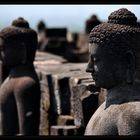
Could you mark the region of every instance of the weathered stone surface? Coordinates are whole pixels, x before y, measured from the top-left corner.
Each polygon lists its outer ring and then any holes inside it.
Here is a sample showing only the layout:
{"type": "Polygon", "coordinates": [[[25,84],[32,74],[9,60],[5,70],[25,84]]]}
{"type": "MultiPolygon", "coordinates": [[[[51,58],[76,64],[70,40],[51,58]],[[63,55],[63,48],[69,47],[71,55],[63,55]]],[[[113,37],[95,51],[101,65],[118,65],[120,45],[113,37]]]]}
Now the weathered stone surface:
{"type": "Polygon", "coordinates": [[[51,126],[51,134],[49,135],[62,135],[60,136],[65,135],[65,136],[68,135],[76,135],[77,134],[77,130],[78,128],[77,127],[73,125],[63,126],[64,125],[60,126],[62,125],[58,125],[56,126],[51,126]]]}
{"type": "Polygon", "coordinates": [[[73,69],[72,71],[64,73],[59,73],[55,74],[52,76],[53,80],[54,92],[56,100],[58,112],[58,114],[65,115],[70,115],[71,113],[71,92],[70,81],[70,77],[74,77],[81,76],[81,72],[83,75],[83,77],[88,75],[87,73],[83,73],[82,70],[73,69]]]}
{"type": "Polygon", "coordinates": [[[58,117],[57,124],[58,125],[65,125],[63,126],[68,125],[74,125],[74,117],[69,115],[61,115],[58,117]]]}
{"type": "Polygon", "coordinates": [[[106,99],[107,94],[107,90],[102,88],[101,89],[99,94],[98,105],[99,107],[106,99]]]}
{"type": "Polygon", "coordinates": [[[41,100],[42,105],[41,106],[41,112],[42,118],[40,128],[41,134],[43,134],[47,135],[47,130],[49,135],[51,132],[51,126],[54,125],[67,125],[72,123],[72,121],[74,126],[74,120],[68,118],[66,116],[70,115],[71,116],[68,117],[73,118],[72,109],[71,86],[76,85],[82,83],[87,83],[92,81],[89,74],[85,72],[85,69],[87,64],[85,63],[63,63],[64,61],[56,57],[56,62],[58,59],[60,63],[50,63],[52,64],[45,63],[47,57],[47,60],[52,60],[51,55],[48,59],[46,54],[38,53],[37,56],[36,60],[34,64],[41,80],[40,80],[42,92],[43,92],[41,100]],[[77,78],[77,82],[69,83],[71,82],[70,78],[75,78],[75,81],[77,78]],[[66,115],[65,117],[59,117],[63,115],[63,116],[66,115]]]}
{"type": "Polygon", "coordinates": [[[90,76],[90,74],[85,72],[85,71],[87,64],[88,63],[65,63],[59,64],[61,63],[57,64],[45,64],[44,61],[41,61],[41,63],[39,62],[40,63],[35,62],[34,64],[36,69],[40,69],[38,70],[42,72],[41,73],[45,75],[50,74],[66,73],[71,72],[69,73],[75,72],[73,73],[77,74],[77,72],[81,72],[81,76],[83,74],[85,74],[90,76]]]}
{"type": "Polygon", "coordinates": [[[58,109],[58,113],[62,115],[70,115],[70,111],[71,107],[70,99],[71,95],[69,85],[69,77],[60,78],[58,77],[53,80],[55,80],[54,85],[54,90],[55,96],[57,99],[58,107],[57,105],[58,109]]]}
{"type": "MultiPolygon", "coordinates": [[[[60,105],[61,107],[60,99],[60,95],[63,98],[62,94],[60,94],[61,92],[65,93],[63,92],[69,93],[67,96],[69,96],[69,98],[70,98],[69,82],[68,78],[72,76],[77,76],[82,74],[83,75],[87,75],[85,76],[89,75],[89,74],[85,72],[86,64],[86,63],[77,64],[69,63],[68,64],[52,65],[54,64],[49,65],[35,64],[37,70],[41,72],[44,75],[48,75],[50,74],[52,78],[52,85],[54,89],[54,91],[55,99],[57,100],[57,104],[58,114],[60,114],[60,105]],[[63,81],[68,81],[63,83],[66,83],[65,84],[65,86],[62,85],[64,84],[60,84],[64,82],[63,81]],[[68,87],[64,89],[63,87],[68,87]],[[61,87],[63,88],[60,88],[61,87]]],[[[64,113],[65,115],[68,113],[64,113]]]]}
{"type": "Polygon", "coordinates": [[[98,106],[98,94],[96,94],[98,90],[95,86],[94,88],[94,84],[88,83],[81,83],[83,84],[76,85],[72,87],[72,89],[73,93],[72,91],[73,112],[75,120],[73,121],[75,121],[75,125],[80,127],[84,127],[88,124],[87,123],[92,115],[94,113],[98,106]],[[89,86],[92,86],[92,93],[89,89],[89,86]]]}
{"type": "Polygon", "coordinates": [[[51,53],[46,52],[42,52],[38,51],[37,50],[35,59],[34,63],[35,65],[39,65],[52,64],[58,64],[65,63],[68,61],[62,57],[51,53]]]}
{"type": "Polygon", "coordinates": [[[47,79],[47,77],[42,75],[41,80],[40,78],[41,93],[41,100],[40,115],[40,135],[48,135],[49,131],[49,127],[48,116],[48,112],[50,105],[50,97],[48,84],[47,79]]]}

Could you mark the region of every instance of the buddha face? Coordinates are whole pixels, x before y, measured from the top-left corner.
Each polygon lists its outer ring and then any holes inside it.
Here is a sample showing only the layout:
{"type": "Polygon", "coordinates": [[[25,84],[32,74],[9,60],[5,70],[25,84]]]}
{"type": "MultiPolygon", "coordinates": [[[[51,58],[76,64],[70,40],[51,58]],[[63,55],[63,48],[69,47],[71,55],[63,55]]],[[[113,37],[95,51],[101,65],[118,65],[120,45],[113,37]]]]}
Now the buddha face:
{"type": "Polygon", "coordinates": [[[107,48],[98,46],[97,44],[89,44],[89,61],[87,67],[86,72],[90,72],[92,77],[95,82],[95,85],[98,87],[100,87],[108,89],[113,88],[113,87],[118,85],[122,83],[126,80],[127,64],[125,61],[121,61],[116,57],[108,53],[107,48]]]}

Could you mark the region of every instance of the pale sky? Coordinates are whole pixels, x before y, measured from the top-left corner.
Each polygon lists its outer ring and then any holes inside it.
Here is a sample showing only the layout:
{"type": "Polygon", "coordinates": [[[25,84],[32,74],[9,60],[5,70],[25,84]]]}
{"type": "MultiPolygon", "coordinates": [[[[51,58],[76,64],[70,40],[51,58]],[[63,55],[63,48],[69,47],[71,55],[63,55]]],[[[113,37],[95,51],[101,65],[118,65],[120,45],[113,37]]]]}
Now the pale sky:
{"type": "Polygon", "coordinates": [[[29,22],[31,27],[35,29],[38,22],[38,21],[43,20],[47,26],[48,27],[67,27],[69,31],[76,31],[74,32],[84,31],[85,26],[85,22],[92,14],[96,14],[99,20],[104,21],[106,21],[111,12],[112,12],[119,9],[120,8],[126,8],[132,12],[137,16],[138,20],[140,20],[140,5],[116,5],[111,4],[109,5],[95,5],[97,4],[91,5],[65,5],[49,5],[45,4],[47,5],[0,5],[0,29],[2,29],[2,28],[10,25],[12,21],[18,17],[23,17],[29,22]]]}

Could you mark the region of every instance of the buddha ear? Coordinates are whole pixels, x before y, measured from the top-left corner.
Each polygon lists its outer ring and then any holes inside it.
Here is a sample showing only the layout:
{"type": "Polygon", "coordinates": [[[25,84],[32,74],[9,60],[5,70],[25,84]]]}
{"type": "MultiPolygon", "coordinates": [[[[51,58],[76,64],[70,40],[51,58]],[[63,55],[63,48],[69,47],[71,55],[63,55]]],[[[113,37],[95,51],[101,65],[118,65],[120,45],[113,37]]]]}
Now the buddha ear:
{"type": "Polygon", "coordinates": [[[127,70],[126,81],[128,84],[133,84],[134,77],[135,71],[135,57],[132,51],[128,51],[126,54],[127,70]]]}

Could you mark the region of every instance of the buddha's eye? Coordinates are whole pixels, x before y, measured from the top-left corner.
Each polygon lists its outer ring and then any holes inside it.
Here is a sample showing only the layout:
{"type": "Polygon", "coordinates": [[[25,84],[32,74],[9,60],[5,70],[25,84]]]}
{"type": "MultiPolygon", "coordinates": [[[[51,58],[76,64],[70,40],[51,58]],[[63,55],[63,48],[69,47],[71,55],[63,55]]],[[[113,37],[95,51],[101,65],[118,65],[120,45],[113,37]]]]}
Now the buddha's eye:
{"type": "Polygon", "coordinates": [[[91,61],[93,61],[95,63],[99,62],[101,60],[94,55],[89,56],[91,57],[91,61]]]}
{"type": "Polygon", "coordinates": [[[93,61],[94,59],[94,62],[98,62],[100,60],[94,57],[93,61]]]}

